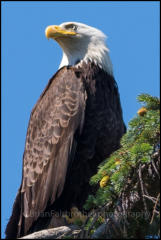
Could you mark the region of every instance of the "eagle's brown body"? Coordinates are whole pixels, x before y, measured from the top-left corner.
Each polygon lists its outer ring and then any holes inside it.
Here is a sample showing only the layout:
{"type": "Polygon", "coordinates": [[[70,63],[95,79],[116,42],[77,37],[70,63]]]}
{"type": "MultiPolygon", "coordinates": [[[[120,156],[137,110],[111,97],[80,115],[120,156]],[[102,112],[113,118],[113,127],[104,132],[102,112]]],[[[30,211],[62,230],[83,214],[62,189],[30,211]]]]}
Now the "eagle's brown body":
{"type": "Polygon", "coordinates": [[[37,229],[42,229],[45,225],[45,217],[43,225],[43,218],[39,218],[40,213],[54,209],[58,211],[70,210],[73,205],[81,209],[88,195],[92,191],[89,182],[90,177],[96,173],[98,164],[111,154],[115,150],[119,147],[120,139],[126,130],[123,121],[119,95],[117,86],[113,77],[93,63],[88,62],[79,67],[63,67],[52,77],[33,110],[32,111],[28,128],[23,163],[23,172],[22,183],[15,201],[12,215],[7,226],[6,233],[7,238],[19,237],[24,235],[37,229]]]}

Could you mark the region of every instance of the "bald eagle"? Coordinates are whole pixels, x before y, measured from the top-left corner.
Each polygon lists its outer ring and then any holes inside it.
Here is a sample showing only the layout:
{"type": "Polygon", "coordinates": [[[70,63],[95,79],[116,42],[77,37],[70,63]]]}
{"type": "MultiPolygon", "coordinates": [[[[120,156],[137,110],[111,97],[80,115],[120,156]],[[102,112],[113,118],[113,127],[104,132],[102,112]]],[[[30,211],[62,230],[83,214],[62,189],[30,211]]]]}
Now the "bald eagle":
{"type": "MultiPolygon", "coordinates": [[[[60,212],[69,211],[74,206],[81,210],[89,194],[93,191],[89,183],[90,177],[96,173],[98,165],[114,151],[120,147],[120,139],[125,132],[125,125],[123,119],[118,88],[113,75],[112,66],[109,55],[109,50],[105,44],[106,37],[100,30],[81,23],[73,22],[65,22],[58,26],[54,25],[47,27],[45,31],[46,37],[56,40],[63,50],[63,56],[59,69],[49,82],[32,111],[28,126],[23,161],[22,181],[15,200],[12,213],[6,228],[6,238],[15,238],[23,236],[31,232],[51,226],[51,219],[53,219],[52,211],[60,212]],[[49,212],[49,216],[44,214],[49,212]]],[[[57,223],[53,221],[53,226],[57,226],[57,223]]]]}

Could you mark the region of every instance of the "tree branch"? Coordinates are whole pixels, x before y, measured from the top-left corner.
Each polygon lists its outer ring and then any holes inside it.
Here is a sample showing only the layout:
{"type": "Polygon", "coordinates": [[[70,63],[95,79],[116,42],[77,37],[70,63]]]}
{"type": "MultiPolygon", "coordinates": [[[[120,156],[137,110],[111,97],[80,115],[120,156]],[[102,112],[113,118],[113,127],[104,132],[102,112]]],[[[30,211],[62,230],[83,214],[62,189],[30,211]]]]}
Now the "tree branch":
{"type": "Polygon", "coordinates": [[[25,236],[21,238],[18,239],[60,239],[66,236],[71,234],[72,235],[76,235],[78,234],[80,230],[77,226],[73,225],[72,226],[68,227],[70,226],[63,226],[55,228],[54,228],[43,230],[36,232],[33,233],[25,236]]]}

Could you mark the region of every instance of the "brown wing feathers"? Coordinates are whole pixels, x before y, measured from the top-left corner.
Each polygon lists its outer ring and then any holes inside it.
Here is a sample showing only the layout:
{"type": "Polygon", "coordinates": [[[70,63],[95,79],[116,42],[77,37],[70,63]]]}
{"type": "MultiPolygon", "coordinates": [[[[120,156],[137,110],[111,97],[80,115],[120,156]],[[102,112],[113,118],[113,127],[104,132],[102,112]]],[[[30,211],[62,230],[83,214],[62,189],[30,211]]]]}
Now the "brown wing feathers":
{"type": "MultiPolygon", "coordinates": [[[[63,189],[69,160],[68,157],[72,148],[73,137],[75,132],[81,123],[83,114],[85,107],[85,94],[82,83],[75,75],[73,71],[65,67],[60,71],[58,72],[52,80],[50,80],[49,85],[43,93],[31,114],[26,140],[26,143],[23,162],[23,172],[22,185],[20,189],[21,205],[21,209],[18,227],[18,236],[25,235],[33,223],[38,217],[40,213],[44,210],[48,202],[53,203],[56,197],[59,197],[63,189]]],[[[7,226],[11,225],[12,216],[7,226]]],[[[6,228],[6,234],[10,231],[6,228]]],[[[13,210],[13,216],[14,214],[14,208],[13,210]]]]}
{"type": "Polygon", "coordinates": [[[30,231],[41,230],[44,226],[45,222],[44,218],[39,217],[41,212],[51,210],[69,210],[72,206],[76,206],[81,210],[88,195],[92,194],[93,190],[89,184],[90,177],[96,173],[98,164],[111,154],[115,150],[119,148],[120,139],[125,131],[125,126],[123,120],[119,94],[114,78],[106,72],[93,63],[83,63],[81,67],[64,67],[58,71],[50,81],[34,108],[31,114],[26,140],[26,144],[23,161],[23,172],[22,183],[15,201],[12,214],[6,229],[6,234],[7,238],[19,237],[25,235],[30,231]]]}

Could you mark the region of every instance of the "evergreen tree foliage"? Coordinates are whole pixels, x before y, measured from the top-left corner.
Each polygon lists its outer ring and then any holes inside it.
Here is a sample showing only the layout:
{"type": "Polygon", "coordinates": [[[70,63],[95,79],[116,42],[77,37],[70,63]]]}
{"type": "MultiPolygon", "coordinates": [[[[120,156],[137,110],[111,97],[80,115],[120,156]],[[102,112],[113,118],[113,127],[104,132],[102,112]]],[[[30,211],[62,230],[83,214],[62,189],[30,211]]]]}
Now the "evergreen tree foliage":
{"type": "Polygon", "coordinates": [[[99,209],[111,202],[111,206],[110,211],[115,212],[118,207],[118,202],[121,201],[122,207],[125,200],[122,196],[126,195],[127,204],[134,207],[129,208],[130,211],[143,211],[149,213],[148,221],[145,217],[133,218],[128,218],[128,219],[132,227],[126,227],[126,234],[121,235],[124,237],[134,237],[145,236],[149,234],[155,234],[158,229],[157,228],[159,221],[158,206],[160,197],[159,193],[158,174],[158,162],[159,157],[154,155],[159,153],[160,147],[160,101],[157,97],[153,97],[148,94],[142,94],[137,97],[137,99],[143,106],[137,113],[137,114],[129,123],[127,133],[121,138],[121,148],[115,152],[107,159],[99,165],[97,174],[96,174],[90,179],[90,184],[98,188],[94,196],[90,194],[84,206],[85,210],[99,209]],[[152,219],[156,229],[154,231],[150,230],[152,219]],[[136,201],[132,194],[138,196],[136,201]],[[148,230],[143,229],[141,231],[140,228],[147,228],[148,225],[148,230]],[[154,207],[157,209],[154,214],[154,207]],[[151,201],[147,200],[148,196],[151,201]],[[155,202],[156,206],[153,206],[155,202]]]}

